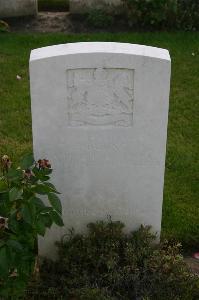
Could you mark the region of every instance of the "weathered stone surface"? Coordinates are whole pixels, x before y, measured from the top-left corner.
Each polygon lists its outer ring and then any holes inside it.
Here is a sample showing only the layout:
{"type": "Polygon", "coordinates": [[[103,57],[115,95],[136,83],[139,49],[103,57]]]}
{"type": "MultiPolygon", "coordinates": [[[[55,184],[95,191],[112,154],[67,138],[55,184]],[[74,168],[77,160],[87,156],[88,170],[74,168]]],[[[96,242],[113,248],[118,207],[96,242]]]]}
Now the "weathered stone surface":
{"type": "Polygon", "coordinates": [[[14,17],[23,16],[36,15],[37,13],[37,0],[0,0],[0,17],[14,17]]]}
{"type": "Polygon", "coordinates": [[[167,50],[139,45],[112,43],[75,43],[42,48],[33,50],[30,59],[30,75],[32,111],[33,140],[35,159],[47,157],[52,163],[54,170],[53,182],[62,194],[63,214],[65,225],[63,229],[53,227],[48,233],[46,237],[39,242],[40,254],[53,257],[55,253],[54,241],[59,240],[62,234],[69,228],[73,227],[78,231],[84,230],[87,223],[111,216],[113,220],[119,220],[125,223],[128,231],[136,228],[141,224],[150,224],[159,235],[161,228],[161,221],[166,145],[170,76],[170,57],[167,50]]]}
{"type": "Polygon", "coordinates": [[[70,0],[69,2],[70,8],[70,12],[74,14],[82,14],[87,13],[92,9],[104,9],[109,12],[115,12],[116,14],[119,13],[120,10],[122,6],[122,1],[120,0],[70,0]]]}

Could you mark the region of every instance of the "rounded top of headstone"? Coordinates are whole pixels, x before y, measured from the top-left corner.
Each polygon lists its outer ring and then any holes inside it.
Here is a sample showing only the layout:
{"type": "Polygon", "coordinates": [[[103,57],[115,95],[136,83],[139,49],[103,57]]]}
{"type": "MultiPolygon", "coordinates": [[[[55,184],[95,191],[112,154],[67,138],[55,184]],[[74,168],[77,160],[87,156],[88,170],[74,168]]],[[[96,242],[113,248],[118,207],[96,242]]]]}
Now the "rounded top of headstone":
{"type": "Polygon", "coordinates": [[[49,46],[32,50],[30,57],[30,62],[33,61],[53,57],[65,55],[92,53],[106,53],[134,55],[143,56],[160,59],[162,60],[166,60],[170,61],[170,56],[168,50],[160,48],[142,45],[125,43],[109,42],[81,42],[79,43],[71,43],[49,46]]]}

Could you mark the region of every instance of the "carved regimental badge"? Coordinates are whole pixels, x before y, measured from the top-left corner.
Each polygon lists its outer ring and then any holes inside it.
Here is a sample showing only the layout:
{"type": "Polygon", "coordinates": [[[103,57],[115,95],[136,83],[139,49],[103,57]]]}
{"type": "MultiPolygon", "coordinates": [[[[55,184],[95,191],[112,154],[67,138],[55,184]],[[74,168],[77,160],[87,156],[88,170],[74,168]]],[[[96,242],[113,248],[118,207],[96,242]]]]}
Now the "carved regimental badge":
{"type": "Polygon", "coordinates": [[[67,71],[68,119],[68,126],[132,126],[133,116],[133,104],[134,92],[133,88],[134,76],[134,71],[127,69],[110,69],[95,68],[91,69],[75,69],[67,71]]]}

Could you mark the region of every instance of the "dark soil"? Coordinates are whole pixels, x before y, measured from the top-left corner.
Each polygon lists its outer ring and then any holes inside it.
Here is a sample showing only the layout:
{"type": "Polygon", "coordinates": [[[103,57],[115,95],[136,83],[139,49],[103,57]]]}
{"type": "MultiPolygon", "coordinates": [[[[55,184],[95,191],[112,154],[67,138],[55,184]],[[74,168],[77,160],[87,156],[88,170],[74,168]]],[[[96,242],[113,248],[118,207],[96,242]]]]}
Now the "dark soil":
{"type": "Polygon", "coordinates": [[[40,12],[37,17],[28,17],[14,18],[6,19],[5,21],[9,24],[11,33],[12,32],[39,32],[43,33],[52,32],[74,32],[75,29],[73,24],[70,19],[69,14],[68,12],[40,12]]]}
{"type": "Polygon", "coordinates": [[[37,17],[28,17],[12,18],[4,20],[8,23],[11,32],[39,32],[43,33],[56,32],[73,33],[77,33],[107,31],[111,32],[124,31],[127,29],[126,26],[122,25],[121,22],[118,22],[118,26],[112,26],[112,28],[106,29],[94,28],[88,25],[85,17],[77,16],[71,16],[69,12],[39,12],[37,17]]]}

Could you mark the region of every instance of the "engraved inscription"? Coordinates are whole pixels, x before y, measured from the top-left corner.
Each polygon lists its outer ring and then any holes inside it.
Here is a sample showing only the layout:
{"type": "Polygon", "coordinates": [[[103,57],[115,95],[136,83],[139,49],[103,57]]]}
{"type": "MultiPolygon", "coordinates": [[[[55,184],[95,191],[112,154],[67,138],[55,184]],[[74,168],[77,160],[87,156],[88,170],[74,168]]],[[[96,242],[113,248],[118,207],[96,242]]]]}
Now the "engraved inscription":
{"type": "Polygon", "coordinates": [[[132,126],[133,117],[134,79],[134,71],[129,69],[118,69],[96,68],[91,69],[75,69],[67,71],[68,109],[68,126],[87,126],[89,125],[94,126],[132,126]]]}

